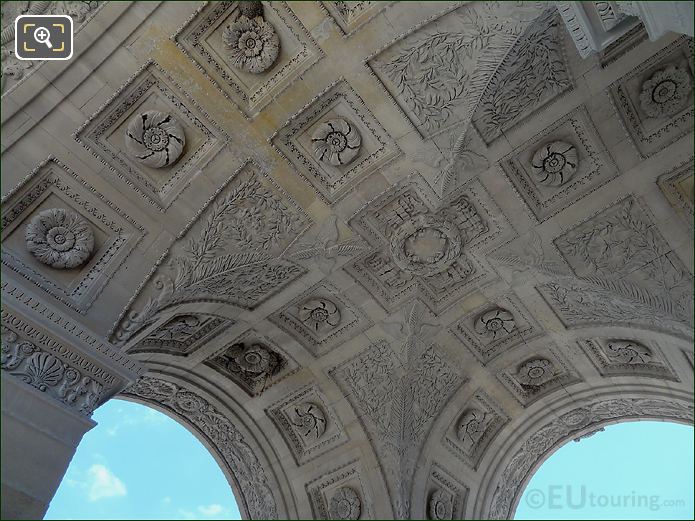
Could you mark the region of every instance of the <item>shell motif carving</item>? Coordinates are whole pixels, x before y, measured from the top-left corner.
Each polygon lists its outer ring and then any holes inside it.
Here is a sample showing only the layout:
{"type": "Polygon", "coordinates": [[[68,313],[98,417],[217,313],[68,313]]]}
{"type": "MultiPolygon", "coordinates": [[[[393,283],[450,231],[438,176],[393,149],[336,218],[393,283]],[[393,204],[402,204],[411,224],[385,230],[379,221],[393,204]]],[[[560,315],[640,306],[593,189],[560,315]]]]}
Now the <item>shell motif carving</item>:
{"type": "Polygon", "coordinates": [[[27,248],[38,261],[57,269],[69,269],[78,267],[85,263],[91,256],[94,248],[94,234],[89,224],[75,212],[64,209],[46,209],[34,216],[26,228],[25,237],[27,248]]]}
{"type": "Polygon", "coordinates": [[[302,322],[315,332],[322,330],[329,330],[334,328],[341,322],[341,314],[337,305],[330,300],[323,298],[311,298],[304,302],[299,311],[299,317],[302,322]]]}
{"type": "Polygon", "coordinates": [[[668,117],[676,115],[686,104],[691,90],[691,78],[688,72],[674,65],[667,67],[657,71],[647,80],[642,85],[640,96],[640,104],[643,111],[650,117],[668,117]]]}
{"type": "Polygon", "coordinates": [[[312,136],[315,157],[320,161],[335,166],[347,165],[353,161],[358,155],[361,145],[361,137],[355,126],[345,119],[337,118],[322,123],[316,128],[312,136]]]}
{"type": "Polygon", "coordinates": [[[428,505],[428,510],[429,518],[435,520],[449,520],[453,519],[453,502],[451,494],[441,489],[432,493],[428,505]]]}
{"type": "Polygon", "coordinates": [[[619,363],[630,364],[637,364],[652,363],[653,355],[650,349],[636,342],[625,340],[615,340],[607,343],[606,348],[606,354],[611,361],[619,363]]]}
{"type": "MultiPolygon", "coordinates": [[[[242,14],[224,30],[222,37],[223,42],[228,50],[232,65],[241,70],[255,74],[259,74],[269,69],[277,59],[280,47],[280,40],[273,26],[261,16],[249,17],[242,14]]],[[[246,10],[246,14],[254,14],[258,12],[255,6],[256,11],[246,10]]]]}
{"type": "Polygon", "coordinates": [[[537,387],[542,385],[550,380],[554,377],[554,368],[553,363],[549,360],[541,358],[530,360],[522,364],[517,371],[516,378],[518,382],[524,385],[537,387]]]}
{"type": "Polygon", "coordinates": [[[30,358],[23,376],[26,381],[37,388],[42,391],[46,391],[47,387],[57,385],[63,377],[65,369],[63,363],[54,356],[48,353],[37,353],[30,358]]]}
{"type": "Polygon", "coordinates": [[[304,402],[294,406],[295,419],[294,417],[293,424],[302,435],[307,438],[318,439],[325,433],[327,423],[325,415],[322,409],[316,404],[309,402],[304,402]]]}
{"type": "Polygon", "coordinates": [[[173,115],[154,110],[150,110],[134,115],[130,120],[126,132],[125,144],[127,153],[137,161],[151,168],[160,168],[173,165],[180,157],[185,145],[185,134],[182,126],[173,115]]]}
{"type": "Polygon", "coordinates": [[[542,185],[557,187],[562,185],[569,181],[576,171],[578,164],[578,156],[576,148],[571,144],[564,141],[554,141],[545,144],[535,151],[531,164],[532,168],[532,172],[537,182],[542,185]]]}
{"type": "Polygon", "coordinates": [[[333,496],[330,501],[329,510],[329,515],[330,519],[345,520],[354,520],[359,519],[361,512],[361,502],[357,493],[351,487],[341,487],[333,496]]]}
{"type": "Polygon", "coordinates": [[[502,308],[495,308],[482,314],[476,319],[474,327],[476,333],[482,336],[491,338],[493,340],[511,333],[516,329],[516,323],[512,313],[502,308]]]}

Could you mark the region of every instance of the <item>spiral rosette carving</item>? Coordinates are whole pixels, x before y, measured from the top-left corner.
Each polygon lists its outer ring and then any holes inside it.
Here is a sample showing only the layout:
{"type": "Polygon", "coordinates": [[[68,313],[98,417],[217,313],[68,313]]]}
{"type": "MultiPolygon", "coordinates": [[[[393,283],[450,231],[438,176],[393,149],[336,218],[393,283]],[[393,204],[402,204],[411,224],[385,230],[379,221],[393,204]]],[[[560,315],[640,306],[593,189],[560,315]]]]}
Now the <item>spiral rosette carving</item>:
{"type": "Polygon", "coordinates": [[[42,211],[32,218],[25,231],[25,237],[27,248],[38,261],[57,269],[71,269],[82,265],[89,259],[93,252],[94,246],[94,235],[90,226],[84,219],[74,212],[66,209],[48,209],[42,211]]]}
{"type": "Polygon", "coordinates": [[[453,499],[450,493],[440,489],[435,491],[431,494],[428,506],[428,510],[429,518],[435,520],[449,520],[453,519],[453,499]]]}
{"type": "Polygon", "coordinates": [[[324,412],[318,405],[310,402],[304,402],[294,407],[295,418],[292,423],[303,436],[309,438],[316,439],[320,438],[325,432],[327,423],[324,412]]]}
{"type": "Polygon", "coordinates": [[[686,104],[691,90],[691,78],[689,73],[678,66],[671,65],[663,69],[657,71],[647,80],[642,85],[640,96],[640,104],[643,111],[650,117],[668,117],[676,115],[686,104]]]}
{"type": "Polygon", "coordinates": [[[488,337],[493,340],[511,333],[516,329],[516,324],[512,313],[502,308],[496,308],[482,314],[476,319],[474,327],[475,331],[481,336],[488,337]]]}
{"type": "Polygon", "coordinates": [[[151,110],[134,115],[130,120],[127,128],[125,141],[127,153],[137,161],[152,168],[160,168],[173,165],[181,155],[185,144],[185,136],[183,128],[176,118],[170,114],[151,110]]]}
{"type": "Polygon", "coordinates": [[[537,182],[542,185],[558,187],[569,181],[576,171],[578,164],[578,156],[576,148],[571,144],[564,141],[554,141],[545,144],[534,153],[532,160],[532,172],[537,182]]]}
{"type": "Polygon", "coordinates": [[[336,305],[332,301],[322,298],[312,298],[305,301],[299,312],[299,319],[314,331],[327,330],[335,328],[340,323],[341,317],[340,311],[336,305]]]}
{"type": "Polygon", "coordinates": [[[330,519],[345,520],[354,520],[359,519],[361,511],[361,502],[357,493],[351,487],[341,487],[333,496],[330,501],[329,512],[330,519]]]}
{"type": "Polygon", "coordinates": [[[549,360],[540,358],[527,361],[519,367],[516,377],[517,381],[524,385],[539,387],[550,380],[554,377],[554,370],[553,363],[549,360]]]}
{"type": "Polygon", "coordinates": [[[315,130],[312,136],[315,157],[320,161],[335,166],[346,165],[353,161],[358,154],[361,146],[361,137],[358,131],[351,123],[344,119],[337,118],[321,123],[315,130]]]}
{"type": "MultiPolygon", "coordinates": [[[[255,74],[259,74],[269,69],[277,59],[280,47],[279,38],[273,26],[261,16],[249,17],[242,14],[223,31],[222,39],[229,52],[233,67],[255,74]]],[[[246,14],[253,14],[251,11],[246,14]]]]}
{"type": "Polygon", "coordinates": [[[452,223],[447,220],[428,214],[419,214],[403,223],[392,235],[390,245],[394,262],[404,271],[424,276],[431,276],[442,272],[457,260],[461,253],[462,242],[458,228],[452,223]]]}
{"type": "Polygon", "coordinates": [[[650,349],[636,342],[625,340],[608,341],[606,348],[606,355],[614,362],[629,364],[638,364],[651,363],[653,354],[650,349]]]}
{"type": "Polygon", "coordinates": [[[457,434],[458,439],[465,443],[473,445],[478,442],[484,433],[485,429],[485,424],[486,414],[478,409],[473,408],[465,412],[461,418],[458,425],[457,434]]]}

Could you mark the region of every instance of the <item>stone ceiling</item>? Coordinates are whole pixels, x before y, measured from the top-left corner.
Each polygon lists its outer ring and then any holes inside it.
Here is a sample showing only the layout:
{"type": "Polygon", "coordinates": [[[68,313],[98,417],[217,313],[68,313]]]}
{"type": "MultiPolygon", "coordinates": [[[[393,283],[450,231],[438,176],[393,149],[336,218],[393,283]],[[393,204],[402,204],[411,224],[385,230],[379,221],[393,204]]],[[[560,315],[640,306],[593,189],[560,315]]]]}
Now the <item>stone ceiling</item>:
{"type": "Polygon", "coordinates": [[[508,517],[535,466],[558,444],[619,418],[658,417],[692,422],[692,397],[693,251],[693,40],[672,33],[652,43],[638,25],[605,51],[582,60],[554,6],[548,3],[446,2],[276,2],[260,4],[229,2],[55,2],[49,9],[74,15],[78,23],[75,58],[67,64],[18,62],[9,53],[4,31],[8,20],[42,2],[3,2],[2,216],[3,325],[11,312],[73,332],[75,323],[111,357],[137,365],[145,376],[125,391],[127,397],[154,405],[182,421],[208,445],[225,469],[246,517],[423,518],[508,517]]]}

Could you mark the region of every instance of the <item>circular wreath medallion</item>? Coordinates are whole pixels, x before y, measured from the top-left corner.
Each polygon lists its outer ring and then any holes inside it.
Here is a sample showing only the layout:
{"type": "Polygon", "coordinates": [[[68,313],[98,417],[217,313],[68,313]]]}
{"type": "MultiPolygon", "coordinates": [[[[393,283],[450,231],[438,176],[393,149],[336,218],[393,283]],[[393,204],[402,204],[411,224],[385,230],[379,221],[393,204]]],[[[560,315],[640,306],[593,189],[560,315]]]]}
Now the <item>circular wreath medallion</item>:
{"type": "Polygon", "coordinates": [[[640,96],[640,104],[645,113],[651,117],[668,117],[676,115],[685,105],[688,99],[691,88],[691,78],[687,71],[674,65],[671,65],[663,69],[656,71],[651,77],[642,84],[640,96]]]}
{"type": "Polygon", "coordinates": [[[461,253],[462,243],[458,228],[452,223],[444,219],[428,214],[419,214],[401,224],[396,230],[391,238],[390,246],[394,262],[403,270],[423,276],[431,276],[442,272],[457,260],[461,253]]]}
{"type": "Polygon", "coordinates": [[[270,68],[278,57],[280,45],[279,37],[271,24],[264,20],[262,16],[251,18],[241,15],[224,30],[222,37],[223,41],[229,52],[233,66],[244,71],[256,74],[262,73],[270,68]]]}
{"type": "Polygon", "coordinates": [[[322,123],[317,127],[312,136],[315,157],[320,161],[336,166],[346,165],[353,161],[359,152],[361,144],[361,136],[353,125],[344,119],[337,118],[322,123]]]}
{"type": "Polygon", "coordinates": [[[537,182],[546,186],[560,186],[566,183],[575,174],[578,163],[578,157],[576,148],[571,144],[564,141],[554,141],[545,144],[534,152],[532,160],[532,171],[537,182]]]}
{"type": "Polygon", "coordinates": [[[78,267],[85,263],[91,256],[94,248],[94,235],[90,226],[84,219],[74,212],[66,209],[48,209],[40,212],[32,218],[26,229],[25,236],[26,244],[28,249],[38,261],[57,269],[69,269],[78,267]]]}
{"type": "Polygon", "coordinates": [[[152,168],[160,168],[174,164],[182,153],[185,143],[185,136],[182,126],[173,115],[151,110],[134,115],[130,120],[126,132],[126,152],[137,161],[152,168]]]}

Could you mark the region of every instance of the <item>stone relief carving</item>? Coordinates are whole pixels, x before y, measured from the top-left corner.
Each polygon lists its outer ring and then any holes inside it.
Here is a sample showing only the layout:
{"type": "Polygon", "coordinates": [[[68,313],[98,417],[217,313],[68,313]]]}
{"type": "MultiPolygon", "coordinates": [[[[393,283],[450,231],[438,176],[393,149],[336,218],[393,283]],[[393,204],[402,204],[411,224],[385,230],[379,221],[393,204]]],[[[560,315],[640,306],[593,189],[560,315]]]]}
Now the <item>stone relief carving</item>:
{"type": "Polygon", "coordinates": [[[422,444],[434,419],[452,394],[465,380],[448,362],[430,340],[434,326],[425,322],[423,305],[416,301],[404,314],[402,322],[383,325],[404,345],[397,354],[386,341],[381,341],[329,372],[342,388],[360,417],[366,419],[366,429],[373,434],[373,440],[376,449],[382,456],[392,494],[393,507],[397,518],[406,519],[410,511],[410,496],[416,461],[422,444]]]}
{"type": "Polygon", "coordinates": [[[144,352],[158,352],[170,354],[176,356],[186,356],[194,352],[230,327],[235,321],[214,315],[199,314],[188,314],[176,315],[152,331],[127,350],[131,353],[144,352]]]}
{"type": "Polygon", "coordinates": [[[125,143],[128,154],[140,163],[153,168],[160,168],[172,165],[179,159],[186,142],[184,130],[177,118],[170,114],[152,110],[136,114],[131,118],[126,131],[125,143]]]}
{"type": "Polygon", "coordinates": [[[279,373],[287,364],[286,360],[280,355],[264,344],[260,343],[239,342],[231,345],[220,354],[204,363],[229,377],[252,396],[258,395],[267,388],[272,378],[279,373]]]}
{"type": "Polygon", "coordinates": [[[229,474],[234,476],[238,483],[250,519],[277,519],[278,515],[276,501],[272,492],[275,488],[269,481],[264,468],[245,438],[228,418],[199,394],[173,383],[145,375],[123,391],[122,394],[152,403],[171,412],[176,416],[183,419],[207,439],[223,460],[229,474]]]}
{"type": "Polygon", "coordinates": [[[695,228],[695,222],[694,218],[695,212],[694,208],[695,192],[695,163],[692,157],[671,170],[658,177],[657,184],[670,204],[674,207],[675,211],[682,217],[691,231],[695,228]]]}
{"type": "Polygon", "coordinates": [[[562,41],[565,33],[564,25],[554,9],[548,9],[529,26],[519,40],[513,45],[487,87],[472,118],[472,122],[485,142],[489,144],[541,106],[548,104],[573,87],[572,81],[564,53],[562,41]]]}
{"type": "Polygon", "coordinates": [[[346,37],[350,36],[375,16],[391,2],[371,1],[340,1],[329,1],[321,2],[322,7],[328,12],[346,37]]]}
{"type": "Polygon", "coordinates": [[[21,339],[14,331],[3,325],[1,334],[2,342],[2,356],[0,362],[0,367],[5,371],[53,398],[73,408],[85,416],[90,416],[95,408],[104,398],[104,385],[77,368],[31,342],[21,339]]]}
{"type": "Polygon", "coordinates": [[[439,489],[431,493],[428,504],[428,513],[429,519],[436,520],[449,520],[453,519],[453,499],[450,493],[444,490],[439,489]]]}
{"type": "Polygon", "coordinates": [[[588,339],[577,342],[590,359],[601,375],[608,376],[634,375],[678,381],[678,377],[664,355],[656,346],[650,347],[634,340],[618,339],[588,339]]]}
{"type": "Polygon", "coordinates": [[[578,160],[576,148],[572,144],[562,141],[555,141],[545,144],[535,151],[531,164],[535,180],[542,185],[547,186],[560,186],[568,182],[575,173],[577,168],[578,160]]]}
{"type": "Polygon", "coordinates": [[[94,234],[89,224],[75,212],[61,208],[52,208],[40,212],[32,218],[25,230],[25,237],[27,249],[32,253],[37,260],[56,269],[71,269],[81,266],[90,258],[94,250],[94,234]]]}
{"type": "Polygon", "coordinates": [[[242,7],[242,14],[223,31],[222,39],[229,53],[233,66],[250,73],[257,74],[267,71],[276,61],[280,50],[280,39],[273,26],[262,18],[262,7],[253,12],[244,12],[242,7]],[[246,14],[256,15],[250,17],[246,14]]]}
{"type": "Polygon", "coordinates": [[[156,296],[150,298],[140,311],[131,311],[120,323],[114,335],[114,341],[123,345],[136,332],[154,321],[163,308],[181,302],[207,299],[229,302],[249,310],[307,271],[294,263],[283,258],[282,254],[296,234],[307,225],[308,219],[289,197],[272,183],[255,164],[248,162],[231,177],[228,185],[212,196],[212,206],[201,211],[196,233],[188,234],[188,227],[181,234],[174,250],[169,252],[167,270],[160,272],[154,281],[156,296]]]}
{"type": "Polygon", "coordinates": [[[616,108],[641,158],[649,157],[662,150],[689,132],[693,130],[692,64],[693,56],[692,39],[684,36],[658,52],[608,87],[616,108]]]}
{"type": "Polygon", "coordinates": [[[493,339],[511,334],[516,328],[516,323],[513,314],[507,310],[499,307],[481,314],[476,320],[474,327],[475,331],[480,335],[493,339]]]}
{"type": "Polygon", "coordinates": [[[553,241],[578,276],[596,276],[610,280],[624,280],[650,292],[657,298],[653,302],[660,308],[687,322],[692,322],[693,304],[691,275],[660,234],[647,213],[633,196],[629,196],[572,229],[553,241]]]}
{"type": "Polygon", "coordinates": [[[675,65],[670,65],[653,73],[651,77],[642,84],[639,100],[642,110],[650,117],[656,118],[661,117],[672,117],[679,113],[687,103],[691,89],[691,77],[689,73],[675,65]]]}
{"type": "Polygon", "coordinates": [[[507,416],[501,409],[486,393],[479,389],[463,407],[461,414],[457,416],[448,430],[444,440],[447,447],[454,454],[459,457],[472,468],[476,469],[490,443],[509,420],[507,416]]]}
{"type": "Polygon", "coordinates": [[[500,160],[499,165],[538,221],[542,223],[616,177],[619,173],[607,148],[595,126],[586,106],[581,105],[555,122],[538,135],[530,139],[500,160]]]}
{"type": "Polygon", "coordinates": [[[269,408],[267,412],[288,444],[298,465],[302,465],[314,459],[348,441],[347,435],[343,431],[342,425],[329,406],[317,386],[312,385],[291,394],[269,408]]]}
{"type": "Polygon", "coordinates": [[[361,502],[356,491],[349,487],[341,487],[332,497],[330,501],[329,512],[330,519],[343,520],[355,520],[360,518],[361,510],[361,502]]]}
{"type": "Polygon", "coordinates": [[[314,130],[311,140],[314,146],[314,155],[319,160],[334,166],[339,166],[346,165],[353,161],[360,151],[361,141],[361,137],[359,133],[350,122],[344,119],[339,118],[326,121],[322,123],[314,130]]]}
{"type": "Polygon", "coordinates": [[[372,173],[385,166],[401,154],[401,150],[356,92],[345,79],[340,78],[314,97],[270,137],[272,145],[314,188],[318,195],[329,204],[333,204],[349,193],[362,180],[372,173]]]}
{"type": "Polygon", "coordinates": [[[342,290],[324,281],[314,286],[288,304],[285,308],[269,317],[271,321],[292,336],[315,356],[322,356],[335,347],[365,330],[373,324],[362,310],[347,297],[342,290]]]}
{"type": "Polygon", "coordinates": [[[544,349],[533,356],[526,356],[498,374],[498,378],[502,382],[524,407],[529,405],[541,397],[561,388],[565,388],[570,385],[581,381],[580,377],[572,370],[567,362],[561,358],[557,350],[549,347],[544,349]]]}
{"type": "Polygon", "coordinates": [[[504,470],[499,475],[490,508],[485,517],[492,519],[508,519],[513,516],[512,507],[517,496],[522,492],[521,486],[529,474],[548,452],[564,442],[575,437],[579,432],[612,420],[629,419],[678,419],[693,422],[693,405],[684,405],[675,401],[650,398],[626,398],[622,399],[598,400],[564,414],[536,430],[516,451],[504,470]]]}

